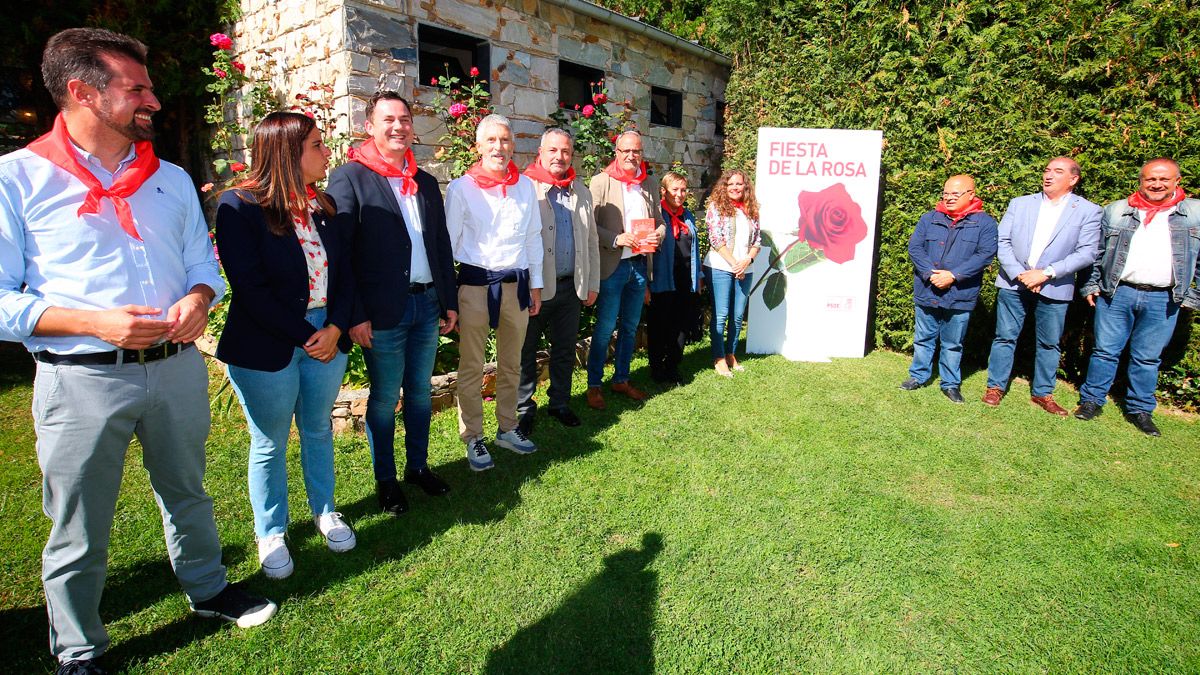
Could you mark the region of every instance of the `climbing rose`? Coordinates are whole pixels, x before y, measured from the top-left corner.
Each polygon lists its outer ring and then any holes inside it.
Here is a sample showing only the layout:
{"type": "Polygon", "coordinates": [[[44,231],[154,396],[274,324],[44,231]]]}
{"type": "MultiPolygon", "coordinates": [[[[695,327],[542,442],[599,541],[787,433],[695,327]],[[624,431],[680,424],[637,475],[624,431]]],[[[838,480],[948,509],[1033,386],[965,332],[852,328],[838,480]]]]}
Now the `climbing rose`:
{"type": "Polygon", "coordinates": [[[598,93],[593,96],[593,100],[596,105],[601,105],[605,104],[608,100],[606,94],[602,93],[598,93]]]}
{"type": "Polygon", "coordinates": [[[244,73],[246,69],[245,64],[237,61],[232,61],[231,63],[232,67],[242,73],[244,73]]]}
{"type": "Polygon", "coordinates": [[[213,68],[213,72],[218,78],[223,79],[229,76],[227,72],[219,68],[213,68]]]}
{"type": "Polygon", "coordinates": [[[245,171],[247,167],[244,163],[240,162],[234,162],[230,164],[230,169],[235,173],[239,173],[245,171]]]}
{"type": "Polygon", "coordinates": [[[456,119],[467,113],[468,109],[467,106],[461,103],[454,103],[449,108],[449,114],[456,119]]]}
{"type": "Polygon", "coordinates": [[[233,44],[231,38],[222,33],[217,33],[210,36],[210,40],[211,44],[219,49],[226,50],[232,49],[233,44]]]}
{"type": "Polygon", "coordinates": [[[472,67],[469,72],[470,77],[478,77],[480,72],[477,67],[472,67]]]}
{"type": "Polygon", "coordinates": [[[595,110],[594,106],[590,105],[585,105],[582,109],[582,115],[586,118],[590,118],[594,114],[595,110]]]}

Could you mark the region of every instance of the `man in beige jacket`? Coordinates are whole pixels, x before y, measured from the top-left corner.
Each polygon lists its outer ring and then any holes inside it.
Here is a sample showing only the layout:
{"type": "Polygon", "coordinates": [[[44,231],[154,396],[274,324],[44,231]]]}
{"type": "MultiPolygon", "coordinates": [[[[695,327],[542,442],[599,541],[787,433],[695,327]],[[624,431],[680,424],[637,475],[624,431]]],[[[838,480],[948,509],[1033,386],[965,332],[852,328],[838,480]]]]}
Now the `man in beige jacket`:
{"type": "Polygon", "coordinates": [[[597,298],[600,280],[600,271],[597,236],[590,192],[572,168],[573,141],[569,133],[559,128],[552,128],[543,133],[537,159],[523,173],[533,181],[540,211],[543,252],[543,283],[541,312],[530,318],[521,357],[521,379],[518,390],[518,415],[520,428],[527,436],[532,432],[537,405],[534,396],[538,381],[537,351],[540,338],[545,333],[550,346],[548,405],[547,413],[567,427],[579,426],[581,421],[568,406],[581,306],[591,306],[597,298]]]}
{"type": "Polygon", "coordinates": [[[600,409],[606,407],[600,388],[612,332],[619,327],[615,352],[611,389],[640,402],[647,395],[630,384],[630,363],[650,272],[653,252],[666,236],[659,203],[659,187],[656,180],[648,176],[641,135],[635,131],[625,131],[616,139],[616,158],[604,171],[593,178],[590,185],[595,212],[600,254],[600,289],[597,301],[597,320],[589,351],[587,400],[590,407],[600,409]],[[640,227],[648,221],[653,230],[648,233],[640,227]]]}

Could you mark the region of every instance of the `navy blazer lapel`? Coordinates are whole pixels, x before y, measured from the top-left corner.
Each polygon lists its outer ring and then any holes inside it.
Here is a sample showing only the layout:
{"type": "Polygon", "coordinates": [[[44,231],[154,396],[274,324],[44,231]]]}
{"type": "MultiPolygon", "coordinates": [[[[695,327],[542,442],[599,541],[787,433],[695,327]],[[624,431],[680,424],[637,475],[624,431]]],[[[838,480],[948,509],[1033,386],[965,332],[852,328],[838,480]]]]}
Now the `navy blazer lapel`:
{"type": "Polygon", "coordinates": [[[391,184],[387,177],[381,175],[373,171],[369,172],[373,177],[386,205],[398,220],[406,237],[407,233],[406,221],[403,213],[391,184]]]}

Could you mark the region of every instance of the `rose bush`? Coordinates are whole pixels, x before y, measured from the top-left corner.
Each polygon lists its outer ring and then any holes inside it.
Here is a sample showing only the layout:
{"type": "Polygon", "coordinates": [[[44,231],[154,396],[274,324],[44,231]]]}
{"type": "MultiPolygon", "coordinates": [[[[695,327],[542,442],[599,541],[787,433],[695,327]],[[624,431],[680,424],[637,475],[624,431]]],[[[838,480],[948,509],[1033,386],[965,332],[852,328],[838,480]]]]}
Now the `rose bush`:
{"type": "Polygon", "coordinates": [[[835,184],[818,192],[801,191],[798,197],[799,215],[797,237],[806,242],[814,249],[822,251],[828,260],[840,264],[854,259],[856,245],[866,237],[868,229],[863,217],[861,208],[852,198],[842,183],[835,184]]]}
{"type": "Polygon", "coordinates": [[[481,119],[492,112],[489,93],[486,86],[486,80],[479,79],[479,69],[473,66],[469,71],[470,79],[465,81],[458,77],[451,76],[447,66],[447,74],[431,80],[430,85],[437,88],[433,104],[447,131],[438,139],[439,147],[435,154],[436,159],[447,163],[449,176],[453,179],[463,175],[478,158],[475,148],[475,128],[481,119]]]}

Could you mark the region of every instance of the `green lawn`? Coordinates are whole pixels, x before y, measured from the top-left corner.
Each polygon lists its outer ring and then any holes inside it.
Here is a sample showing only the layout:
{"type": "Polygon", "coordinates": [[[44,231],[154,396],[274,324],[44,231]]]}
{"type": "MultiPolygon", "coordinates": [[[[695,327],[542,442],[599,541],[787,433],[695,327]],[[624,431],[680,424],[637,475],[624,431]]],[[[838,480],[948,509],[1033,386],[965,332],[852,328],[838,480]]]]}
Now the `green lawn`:
{"type": "MultiPolygon", "coordinates": [[[[1029,405],[1024,381],[997,411],[980,404],[986,374],[974,371],[965,381],[966,406],[953,406],[933,387],[909,393],[895,389],[908,367],[906,357],[888,352],[826,364],[791,363],[778,357],[746,359],[747,372],[727,381],[706,370],[706,348],[693,348],[685,365],[697,373],[693,384],[656,394],[641,407],[614,398],[603,414],[585,409],[579,372],[574,405],[586,425],[571,431],[542,416],[534,436],[543,450],[525,458],[499,449],[494,470],[477,476],[466,468],[452,411],[435,417],[430,463],[454,486],[447,499],[409,493],[414,509],[396,520],[378,515],[365,438],[344,436],[338,442],[338,499],[358,530],[359,548],[343,555],[327,552],[306,515],[298,463],[292,463],[295,575],[275,583],[258,574],[245,481],[246,433],[239,409],[214,420],[209,475],[231,577],[282,602],[280,614],[264,627],[244,631],[190,617],[166,561],[159,518],[134,449],[115,525],[103,614],[113,638],[109,667],[130,672],[535,672],[1200,671],[1200,423],[1160,412],[1161,439],[1144,438],[1111,407],[1093,423],[1057,419],[1029,405]]],[[[26,373],[8,373],[0,386],[0,642],[7,671],[49,670],[39,554],[50,524],[40,512],[40,479],[34,454],[26,373]]],[[[1078,396],[1060,384],[1058,398],[1070,407],[1078,396]]],[[[645,376],[644,361],[635,361],[635,382],[645,376]]]]}

